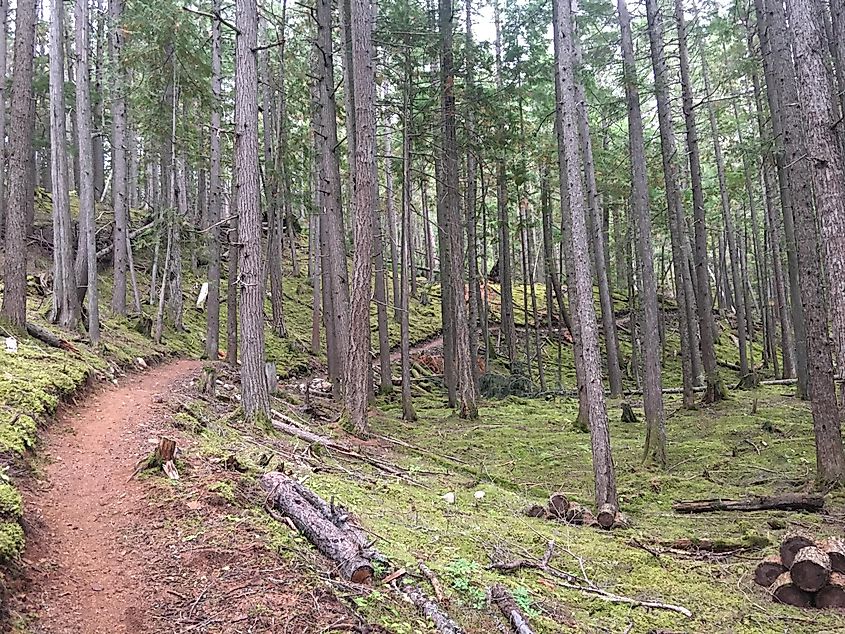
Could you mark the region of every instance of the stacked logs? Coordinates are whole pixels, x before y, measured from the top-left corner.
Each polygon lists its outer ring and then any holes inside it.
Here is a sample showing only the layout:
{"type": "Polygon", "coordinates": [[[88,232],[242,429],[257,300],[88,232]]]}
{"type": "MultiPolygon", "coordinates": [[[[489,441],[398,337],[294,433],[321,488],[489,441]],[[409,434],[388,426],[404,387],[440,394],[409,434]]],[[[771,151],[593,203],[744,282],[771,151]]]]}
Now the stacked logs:
{"type": "Polygon", "coordinates": [[[568,499],[563,493],[553,493],[545,507],[535,503],[524,510],[524,514],[530,517],[536,517],[578,525],[598,527],[608,530],[615,528],[623,528],[628,526],[629,522],[626,516],[611,505],[606,504],[601,507],[595,516],[589,508],[568,499]]]}
{"type": "Polygon", "coordinates": [[[754,582],[769,589],[773,601],[804,608],[814,607],[821,608],[845,608],[845,541],[834,538],[817,543],[805,534],[793,534],[786,537],[782,542],[778,554],[767,557],[759,563],[754,572],[754,582]]]}

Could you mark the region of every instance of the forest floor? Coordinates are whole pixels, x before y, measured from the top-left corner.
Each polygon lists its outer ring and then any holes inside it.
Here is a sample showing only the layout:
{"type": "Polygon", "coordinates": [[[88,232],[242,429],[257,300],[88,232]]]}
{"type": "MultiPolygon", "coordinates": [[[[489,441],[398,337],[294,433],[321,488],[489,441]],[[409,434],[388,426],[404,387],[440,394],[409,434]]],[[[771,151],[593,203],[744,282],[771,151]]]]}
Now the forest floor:
{"type": "Polygon", "coordinates": [[[184,456],[191,454],[191,441],[170,426],[168,414],[179,395],[188,391],[202,364],[189,360],[178,360],[117,379],[118,384],[99,389],[60,411],[52,428],[44,435],[37,475],[24,489],[29,527],[24,576],[16,581],[23,590],[14,597],[13,608],[24,631],[47,634],[173,632],[268,632],[343,631],[356,624],[356,617],[332,594],[314,586],[294,565],[279,561],[261,537],[232,517],[230,500],[214,492],[215,478],[209,478],[201,463],[178,459],[183,478],[173,483],[145,473],[132,477],[138,461],[151,453],[159,436],[176,434],[184,456]]]}

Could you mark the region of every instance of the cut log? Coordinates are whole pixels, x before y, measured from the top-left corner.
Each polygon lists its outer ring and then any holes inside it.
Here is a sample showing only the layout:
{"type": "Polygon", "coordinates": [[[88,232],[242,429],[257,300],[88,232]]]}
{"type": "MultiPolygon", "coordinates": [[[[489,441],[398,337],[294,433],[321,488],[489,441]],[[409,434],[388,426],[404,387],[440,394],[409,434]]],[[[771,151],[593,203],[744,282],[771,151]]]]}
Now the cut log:
{"type": "Polygon", "coordinates": [[[37,324],[30,322],[26,322],[26,330],[29,335],[50,346],[72,352],[78,352],[74,345],[67,340],[60,337],[37,324]]]}
{"type": "Polygon", "coordinates": [[[527,619],[522,613],[513,598],[504,586],[500,584],[494,584],[490,590],[490,595],[492,600],[503,614],[511,627],[516,634],[534,634],[528,623],[527,619]]]}
{"type": "Polygon", "coordinates": [[[831,567],[830,560],[827,554],[816,546],[806,546],[798,552],[790,569],[790,575],[793,582],[800,588],[808,592],[816,592],[826,585],[831,575],[831,567]]]}
{"type": "Polygon", "coordinates": [[[769,589],[772,594],[772,600],[789,605],[793,605],[799,608],[810,608],[813,604],[813,595],[795,585],[787,572],[778,577],[769,589]]]}
{"type": "Polygon", "coordinates": [[[525,508],[523,512],[525,516],[531,517],[542,518],[546,517],[546,509],[538,504],[533,504],[525,508]]]}
{"type": "Polygon", "coordinates": [[[555,493],[549,497],[548,507],[549,515],[554,518],[562,519],[566,519],[568,511],[569,511],[570,503],[567,497],[561,493],[555,493]]]}
{"type": "Polygon", "coordinates": [[[806,608],[812,606],[812,595],[796,586],[790,577],[789,573],[782,573],[775,581],[770,589],[774,601],[793,606],[806,608]]]}
{"type": "Polygon", "coordinates": [[[845,575],[838,573],[832,573],[827,585],[816,594],[815,601],[816,608],[845,608],[845,575]]]}
{"type": "Polygon", "coordinates": [[[582,525],[592,525],[596,523],[595,518],[590,510],[581,504],[574,503],[570,503],[565,519],[570,523],[582,525]]]}
{"type": "Polygon", "coordinates": [[[309,490],[310,495],[302,496],[303,486],[291,478],[280,472],[270,472],[261,477],[261,485],[268,493],[267,504],[292,521],[296,527],[321,553],[337,564],[340,574],[344,579],[361,584],[371,584],[373,580],[374,570],[371,560],[354,533],[340,528],[326,517],[326,512],[331,506],[309,490]]]}
{"type": "Polygon", "coordinates": [[[453,620],[449,616],[437,603],[428,596],[419,588],[410,584],[407,584],[402,587],[402,592],[405,596],[417,609],[420,613],[431,621],[434,625],[436,630],[441,634],[464,634],[464,630],[453,620]]]}
{"type": "Polygon", "coordinates": [[[783,540],[780,547],[779,552],[782,563],[786,567],[790,569],[798,552],[802,549],[808,546],[814,545],[814,541],[808,536],[800,533],[797,533],[786,536],[783,540]]]}
{"type": "Polygon", "coordinates": [[[617,510],[612,504],[606,503],[600,507],[597,517],[596,518],[597,522],[600,527],[606,530],[610,530],[613,526],[616,518],[617,510]]]}
{"type": "Polygon", "coordinates": [[[831,565],[831,571],[835,573],[845,573],[845,541],[838,538],[831,538],[819,544],[819,546],[829,557],[831,565]]]}
{"type": "Polygon", "coordinates": [[[820,511],[824,506],[824,495],[788,493],[775,496],[756,496],[740,500],[718,499],[687,501],[681,501],[673,503],[673,510],[680,513],[699,513],[719,511],[749,511],[772,510],[795,510],[820,511]]]}
{"type": "Polygon", "coordinates": [[[759,585],[768,588],[774,583],[781,574],[787,572],[787,568],[782,563],[779,555],[771,555],[759,563],[754,572],[754,582],[759,585]]]}

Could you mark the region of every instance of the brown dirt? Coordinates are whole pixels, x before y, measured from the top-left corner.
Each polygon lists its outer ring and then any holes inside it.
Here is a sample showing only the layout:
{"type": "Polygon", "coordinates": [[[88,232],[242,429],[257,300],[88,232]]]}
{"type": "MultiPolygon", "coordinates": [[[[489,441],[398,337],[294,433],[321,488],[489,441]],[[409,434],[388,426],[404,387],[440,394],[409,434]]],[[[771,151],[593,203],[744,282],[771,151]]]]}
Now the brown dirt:
{"type": "Polygon", "coordinates": [[[40,451],[47,463],[26,500],[26,519],[29,529],[22,584],[12,607],[29,625],[30,632],[49,634],[139,634],[149,632],[282,632],[356,631],[357,619],[313,573],[315,562],[304,560],[283,561],[266,547],[264,537],[249,520],[249,507],[239,508],[208,490],[212,484],[227,477],[220,464],[208,460],[192,449],[193,440],[172,427],[170,415],[181,394],[197,396],[191,382],[202,365],[198,361],[180,360],[120,379],[118,387],[110,386],[88,396],[81,405],[64,409],[46,436],[40,451]],[[155,474],[131,478],[139,458],[149,454],[162,433],[178,439],[181,480],[174,484],[155,474]]]}

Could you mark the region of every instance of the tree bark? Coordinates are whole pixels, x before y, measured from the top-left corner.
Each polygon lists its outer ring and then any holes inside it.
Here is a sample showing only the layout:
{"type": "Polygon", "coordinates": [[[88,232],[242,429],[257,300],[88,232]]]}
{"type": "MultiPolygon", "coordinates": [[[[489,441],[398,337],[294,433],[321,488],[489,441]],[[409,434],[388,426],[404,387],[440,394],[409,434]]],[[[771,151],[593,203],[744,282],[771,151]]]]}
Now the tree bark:
{"type": "Polygon", "coordinates": [[[114,282],[111,308],[115,314],[126,315],[126,278],[128,263],[127,257],[129,214],[127,196],[127,169],[126,150],[127,128],[127,110],[125,93],[127,75],[121,60],[124,38],[124,32],[121,24],[124,8],[124,0],[109,0],[111,27],[110,51],[111,63],[115,71],[115,85],[112,94],[112,146],[112,195],[115,219],[113,238],[115,246],[114,253],[114,282]]]}
{"type": "Polygon", "coordinates": [[[810,177],[801,158],[803,154],[797,143],[796,133],[801,130],[801,122],[796,116],[795,107],[798,101],[792,54],[787,45],[782,26],[784,19],[782,6],[763,0],[755,0],[757,31],[760,43],[774,140],[787,256],[790,303],[795,340],[796,366],[798,381],[798,397],[809,398],[808,335],[800,281],[800,273],[796,225],[798,217],[812,212],[812,194],[810,190],[810,177]]]}
{"type": "Polygon", "coordinates": [[[657,104],[667,208],[667,217],[670,234],[678,311],[684,406],[691,409],[694,405],[694,387],[697,382],[694,369],[693,357],[699,354],[694,302],[694,292],[687,263],[688,257],[688,243],[684,230],[684,217],[675,134],[671,111],[668,73],[664,49],[663,20],[657,0],[646,0],[646,5],[652,64],[655,81],[655,95],[657,104]]]}
{"type": "Polygon", "coordinates": [[[235,114],[235,134],[237,209],[241,243],[238,282],[239,286],[239,314],[242,367],[241,374],[242,403],[246,417],[251,420],[268,419],[270,414],[268,388],[264,375],[264,317],[261,254],[261,220],[258,177],[259,161],[258,136],[258,88],[256,55],[258,18],[256,0],[236,0],[236,24],[238,31],[236,39],[235,114]]]}
{"type": "Polygon", "coordinates": [[[718,372],[715,350],[715,324],[712,312],[712,300],[710,291],[707,249],[707,234],[697,129],[693,107],[693,96],[687,42],[687,29],[684,13],[683,0],[675,0],[675,16],[678,34],[682,96],[693,198],[695,237],[694,261],[697,280],[697,295],[696,299],[699,321],[700,343],[707,386],[704,401],[709,402],[717,402],[725,396],[725,389],[718,372]]]}
{"type": "MultiPolygon", "coordinates": [[[[0,174],[6,175],[8,164],[6,153],[6,118],[7,106],[6,102],[7,56],[8,20],[9,0],[0,0],[0,112],[3,116],[0,116],[0,174]]],[[[5,231],[7,203],[6,198],[6,186],[5,177],[0,179],[0,240],[4,235],[5,231]]]]}
{"type": "Polygon", "coordinates": [[[571,249],[574,263],[575,293],[574,319],[579,325],[583,351],[584,385],[590,427],[595,487],[596,507],[608,504],[618,509],[614,466],[611,453],[609,428],[602,384],[592,287],[587,250],[586,207],[580,164],[580,148],[578,139],[576,102],[573,30],[571,7],[568,0],[553,0],[554,47],[555,51],[556,115],[561,196],[567,191],[569,195],[569,218],[571,225],[571,249]]]}
{"type": "Polygon", "coordinates": [[[81,1],[76,3],[75,15],[76,75],[76,113],[78,137],[79,176],[78,185],[80,224],[80,231],[84,230],[87,268],[84,277],[80,274],[77,283],[81,286],[86,279],[88,306],[88,331],[92,344],[96,345],[99,341],[99,300],[96,243],[96,214],[94,192],[93,155],[90,87],[88,2],[81,1]]]}
{"type": "Polygon", "coordinates": [[[478,415],[477,396],[474,367],[476,361],[471,357],[468,316],[464,293],[464,257],[462,224],[460,209],[460,197],[458,189],[459,173],[459,163],[456,130],[456,110],[454,89],[453,38],[453,0],[440,0],[439,10],[441,45],[441,105],[443,116],[442,129],[444,192],[444,214],[448,220],[447,231],[449,244],[447,264],[450,270],[449,278],[451,289],[455,360],[457,400],[460,418],[476,419],[478,415]]]}
{"type": "MultiPolygon", "coordinates": [[[[222,83],[222,53],[221,20],[216,18],[211,23],[211,79],[212,101],[210,124],[210,130],[208,223],[206,227],[206,242],[208,249],[208,270],[209,292],[207,301],[205,357],[216,362],[219,353],[220,315],[221,247],[224,232],[217,226],[221,219],[222,186],[221,179],[221,118],[220,111],[222,83]]],[[[215,15],[220,14],[222,0],[213,0],[212,9],[215,15]]]]}
{"type": "Polygon", "coordinates": [[[631,207],[636,229],[637,262],[640,285],[643,321],[641,328],[643,338],[644,398],[643,402],[646,421],[646,434],[644,450],[644,461],[656,463],[661,469],[666,466],[666,440],[665,419],[662,397],[662,382],[660,353],[659,310],[657,299],[657,286],[654,271],[650,204],[648,189],[644,135],[639,93],[637,86],[636,67],[631,29],[631,20],[625,0],[617,0],[621,33],[624,78],[628,112],[629,150],[632,181],[631,192],[631,207]]]}
{"type": "Polygon", "coordinates": [[[358,434],[366,433],[368,426],[368,383],[370,371],[370,307],[372,287],[373,220],[378,201],[377,192],[375,102],[375,75],[372,44],[373,18],[370,4],[365,0],[351,0],[350,22],[352,57],[352,88],[354,95],[354,143],[355,153],[353,187],[353,240],[354,246],[349,321],[349,358],[347,376],[346,408],[353,428],[358,434]]]}

